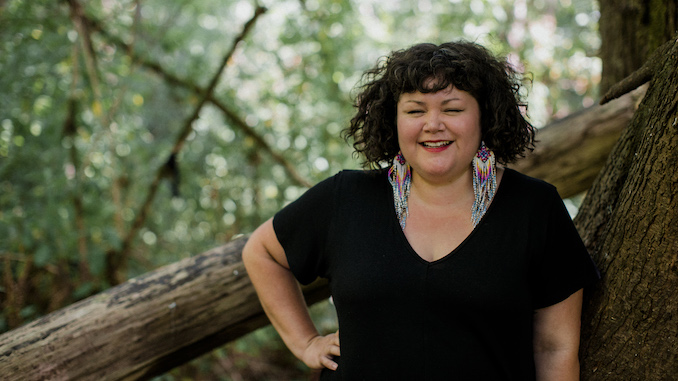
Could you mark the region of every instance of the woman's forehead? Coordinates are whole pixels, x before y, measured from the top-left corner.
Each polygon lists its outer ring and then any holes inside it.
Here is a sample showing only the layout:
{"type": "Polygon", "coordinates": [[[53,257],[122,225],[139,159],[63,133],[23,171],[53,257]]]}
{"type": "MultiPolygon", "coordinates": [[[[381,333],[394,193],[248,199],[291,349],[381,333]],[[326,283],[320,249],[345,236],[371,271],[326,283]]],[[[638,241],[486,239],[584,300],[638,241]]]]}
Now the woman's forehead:
{"type": "Polygon", "coordinates": [[[439,97],[443,98],[447,101],[458,100],[466,100],[473,97],[471,94],[465,91],[459,89],[453,85],[449,84],[447,87],[437,91],[431,92],[423,92],[416,90],[412,92],[405,92],[400,95],[399,101],[402,102],[419,99],[433,97],[439,97]]]}

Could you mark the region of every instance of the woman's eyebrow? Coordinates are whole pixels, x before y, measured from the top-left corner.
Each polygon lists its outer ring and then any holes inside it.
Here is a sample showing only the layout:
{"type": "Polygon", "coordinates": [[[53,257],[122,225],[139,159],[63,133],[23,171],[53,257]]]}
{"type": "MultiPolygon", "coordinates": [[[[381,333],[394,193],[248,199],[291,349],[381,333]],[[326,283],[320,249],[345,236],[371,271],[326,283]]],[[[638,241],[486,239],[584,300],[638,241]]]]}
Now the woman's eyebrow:
{"type": "MultiPolygon", "coordinates": [[[[444,99],[441,103],[442,104],[446,104],[455,101],[461,101],[462,99],[458,97],[451,97],[453,98],[444,99]]],[[[409,99],[411,100],[406,100],[405,103],[414,103],[420,105],[425,105],[427,102],[414,99],[409,99]]]]}

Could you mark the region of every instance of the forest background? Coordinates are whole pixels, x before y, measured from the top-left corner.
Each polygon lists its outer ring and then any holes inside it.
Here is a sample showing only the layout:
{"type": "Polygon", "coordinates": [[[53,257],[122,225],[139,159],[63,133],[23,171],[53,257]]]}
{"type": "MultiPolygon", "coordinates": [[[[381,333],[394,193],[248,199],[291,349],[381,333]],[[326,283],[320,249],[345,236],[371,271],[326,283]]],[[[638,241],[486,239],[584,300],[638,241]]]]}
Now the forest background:
{"type": "MultiPolygon", "coordinates": [[[[372,1],[292,0],[266,1],[104,0],[90,1],[0,0],[0,223],[0,333],[155,268],[191,256],[248,233],[310,185],[343,169],[361,166],[340,134],[352,114],[352,95],[361,73],[391,51],[424,41],[439,43],[462,38],[483,44],[532,76],[525,95],[531,121],[539,127],[597,103],[601,70],[597,2],[588,0],[426,0],[372,1]]],[[[306,379],[313,376],[288,354],[274,332],[267,327],[158,378],[163,379],[306,379]]],[[[322,330],[334,329],[331,303],[321,303],[312,309],[322,330]]],[[[575,214],[577,199],[568,202],[575,214]]]]}

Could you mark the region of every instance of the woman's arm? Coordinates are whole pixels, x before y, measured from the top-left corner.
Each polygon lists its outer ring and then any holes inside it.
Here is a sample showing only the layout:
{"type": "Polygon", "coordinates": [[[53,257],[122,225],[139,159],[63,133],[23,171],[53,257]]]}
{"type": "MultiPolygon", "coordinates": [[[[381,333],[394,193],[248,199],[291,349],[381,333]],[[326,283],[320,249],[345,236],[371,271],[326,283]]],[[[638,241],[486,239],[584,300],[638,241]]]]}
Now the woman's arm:
{"type": "Polygon", "coordinates": [[[340,356],[338,333],[325,336],[320,336],[311,319],[302,293],[296,280],[291,272],[283,249],[278,240],[273,228],[271,218],[256,230],[250,237],[243,250],[243,260],[250,278],[256,290],[265,312],[287,346],[293,354],[311,368],[317,369],[325,367],[335,370],[337,366],[331,356],[340,356]]]}
{"type": "Polygon", "coordinates": [[[579,290],[563,301],[554,305],[535,311],[534,322],[534,352],[537,380],[541,381],[564,380],[579,380],[579,362],[578,358],[583,290],[579,290]]]}

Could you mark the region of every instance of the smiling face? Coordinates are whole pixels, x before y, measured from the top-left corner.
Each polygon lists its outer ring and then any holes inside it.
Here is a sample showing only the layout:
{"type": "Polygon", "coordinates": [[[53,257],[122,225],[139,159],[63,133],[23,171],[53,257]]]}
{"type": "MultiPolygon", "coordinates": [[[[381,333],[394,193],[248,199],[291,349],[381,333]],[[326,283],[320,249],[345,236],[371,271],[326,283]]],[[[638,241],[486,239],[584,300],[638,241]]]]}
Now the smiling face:
{"type": "Polygon", "coordinates": [[[433,93],[403,93],[397,104],[397,126],[398,140],[401,152],[413,170],[413,176],[423,178],[426,182],[441,183],[453,181],[470,172],[470,164],[480,145],[481,137],[480,114],[479,105],[475,98],[466,92],[451,86],[443,90],[433,93]]]}

